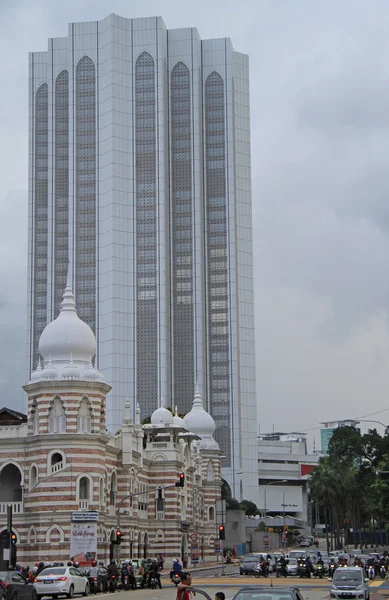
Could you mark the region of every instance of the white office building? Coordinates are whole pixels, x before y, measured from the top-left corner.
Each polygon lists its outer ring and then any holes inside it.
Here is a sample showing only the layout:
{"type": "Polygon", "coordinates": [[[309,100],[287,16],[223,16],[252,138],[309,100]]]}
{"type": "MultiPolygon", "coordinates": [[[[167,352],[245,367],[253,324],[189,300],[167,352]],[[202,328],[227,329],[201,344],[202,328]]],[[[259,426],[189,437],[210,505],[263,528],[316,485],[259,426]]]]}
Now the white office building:
{"type": "Polygon", "coordinates": [[[45,325],[57,316],[69,268],[79,315],[93,330],[97,339],[96,364],[113,390],[107,409],[108,426],[113,432],[121,425],[127,396],[134,407],[139,403],[143,419],[159,406],[177,406],[182,413],[189,412],[196,386],[216,423],[216,437],[224,457],[224,473],[235,497],[257,500],[256,410],[250,152],[250,124],[248,56],[235,52],[229,39],[201,40],[195,28],[168,30],[161,17],[132,19],[111,15],[99,22],[70,23],[67,37],[49,39],[48,50],[30,54],[28,330],[28,377],[38,363],[38,341],[45,325]]]}

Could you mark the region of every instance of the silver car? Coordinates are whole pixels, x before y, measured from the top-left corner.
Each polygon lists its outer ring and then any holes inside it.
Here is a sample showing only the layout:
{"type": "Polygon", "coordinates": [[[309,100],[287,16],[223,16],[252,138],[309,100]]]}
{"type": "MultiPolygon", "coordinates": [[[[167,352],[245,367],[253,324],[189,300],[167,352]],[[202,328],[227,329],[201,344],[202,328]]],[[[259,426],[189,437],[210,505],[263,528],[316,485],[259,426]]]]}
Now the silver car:
{"type": "Polygon", "coordinates": [[[298,572],[298,562],[296,558],[291,558],[288,560],[287,567],[288,575],[295,576],[297,576],[298,572]]]}
{"type": "Polygon", "coordinates": [[[369,600],[370,596],[370,592],[368,582],[369,581],[365,576],[364,570],[359,567],[339,567],[334,573],[330,593],[330,597],[333,599],[346,600],[352,600],[356,599],[363,600],[369,600]]]}

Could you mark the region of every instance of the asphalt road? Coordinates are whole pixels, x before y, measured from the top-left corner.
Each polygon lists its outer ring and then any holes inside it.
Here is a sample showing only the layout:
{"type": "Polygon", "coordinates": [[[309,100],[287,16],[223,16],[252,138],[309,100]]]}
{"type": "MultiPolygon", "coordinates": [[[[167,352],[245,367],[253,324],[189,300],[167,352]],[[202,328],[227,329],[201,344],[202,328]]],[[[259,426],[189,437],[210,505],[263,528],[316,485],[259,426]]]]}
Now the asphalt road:
{"type": "MultiPolygon", "coordinates": [[[[249,585],[257,585],[261,587],[270,585],[271,579],[256,579],[252,577],[241,576],[207,577],[203,573],[199,573],[192,579],[193,587],[204,591],[213,600],[217,591],[224,591],[227,600],[231,600],[237,591],[242,587],[249,585]]],[[[105,600],[117,598],[117,600],[176,600],[176,587],[164,576],[161,590],[138,589],[134,591],[117,591],[113,594],[99,594],[95,595],[96,600],[105,600]]],[[[283,587],[295,586],[299,588],[304,600],[329,600],[329,590],[330,584],[326,579],[320,580],[311,580],[290,577],[286,579],[273,579],[273,585],[279,585],[283,587]]],[[[370,600],[386,600],[389,596],[389,580],[382,581],[378,579],[370,583],[370,600]]],[[[197,593],[196,600],[207,600],[207,598],[197,593]]]]}

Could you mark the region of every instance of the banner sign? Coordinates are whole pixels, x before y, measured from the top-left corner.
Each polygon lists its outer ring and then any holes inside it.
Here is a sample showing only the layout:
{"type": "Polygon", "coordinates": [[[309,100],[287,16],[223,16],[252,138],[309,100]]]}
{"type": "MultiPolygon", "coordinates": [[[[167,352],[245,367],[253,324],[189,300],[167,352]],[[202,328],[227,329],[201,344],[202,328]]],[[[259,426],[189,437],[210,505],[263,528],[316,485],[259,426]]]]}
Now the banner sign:
{"type": "Polygon", "coordinates": [[[84,522],[89,521],[98,521],[99,512],[95,511],[77,511],[72,513],[72,521],[84,522]]]}
{"type": "Polygon", "coordinates": [[[86,565],[91,563],[96,558],[97,550],[97,523],[91,522],[79,523],[81,522],[72,522],[71,527],[70,556],[72,560],[80,563],[80,565],[86,565]]]}

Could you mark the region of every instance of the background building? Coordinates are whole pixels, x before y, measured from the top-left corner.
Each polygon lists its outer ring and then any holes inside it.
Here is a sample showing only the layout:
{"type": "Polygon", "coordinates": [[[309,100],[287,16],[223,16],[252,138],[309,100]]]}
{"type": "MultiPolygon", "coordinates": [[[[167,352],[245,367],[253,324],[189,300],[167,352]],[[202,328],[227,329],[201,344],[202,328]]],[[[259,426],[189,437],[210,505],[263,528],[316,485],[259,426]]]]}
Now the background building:
{"type": "MultiPolygon", "coordinates": [[[[319,460],[319,456],[312,454],[308,454],[306,434],[298,433],[279,433],[261,434],[258,439],[258,464],[260,507],[262,514],[266,513],[268,520],[268,525],[271,526],[272,517],[282,517],[278,523],[282,523],[284,515],[300,520],[306,529],[310,524],[311,516],[309,502],[308,476],[319,460]]],[[[286,524],[290,523],[286,519],[286,524]]]]}
{"type": "Polygon", "coordinates": [[[344,420],[328,422],[322,422],[321,424],[326,426],[320,430],[321,438],[321,453],[324,455],[328,453],[328,449],[329,443],[334,432],[336,428],[344,426],[355,427],[359,424],[359,421],[351,419],[344,420]]]}
{"type": "MultiPolygon", "coordinates": [[[[89,327],[78,318],[70,285],[66,289],[59,317],[45,328],[40,338],[39,351],[43,359],[24,388],[28,396],[28,416],[3,408],[0,412],[0,545],[6,528],[8,504],[13,507],[13,530],[17,538],[17,562],[31,565],[38,560],[68,560],[72,557],[71,538],[73,530],[91,515],[96,518],[88,527],[95,543],[90,560],[97,553],[97,559],[107,561],[116,553],[116,530],[119,520],[123,539],[120,549],[121,557],[152,557],[161,552],[169,559],[188,553],[190,557],[206,561],[214,558],[215,506],[221,490],[220,451],[213,437],[215,426],[213,418],[204,410],[201,397],[198,392],[184,421],[162,407],[153,412],[150,425],[141,426],[139,408],[133,422],[128,401],[120,433],[114,436],[107,434],[105,417],[108,394],[111,388],[90,361],[90,354],[96,350],[95,336],[89,327]],[[181,473],[185,474],[185,487],[174,487],[181,473]]],[[[80,562],[86,557],[76,556],[80,562]]]]}
{"type": "Polygon", "coordinates": [[[122,421],[126,396],[130,398],[134,412],[137,402],[144,418],[159,406],[177,405],[182,413],[189,411],[196,384],[216,422],[216,438],[225,457],[223,472],[235,496],[256,500],[256,412],[250,154],[250,123],[248,57],[235,51],[229,39],[201,40],[196,28],[167,30],[162,18],[127,19],[112,15],[99,22],[70,23],[67,37],[50,39],[47,51],[30,54],[29,228],[28,297],[28,375],[38,363],[38,341],[45,324],[57,316],[69,262],[79,313],[97,336],[97,366],[113,389],[107,408],[108,429],[116,432],[122,421]]]}

